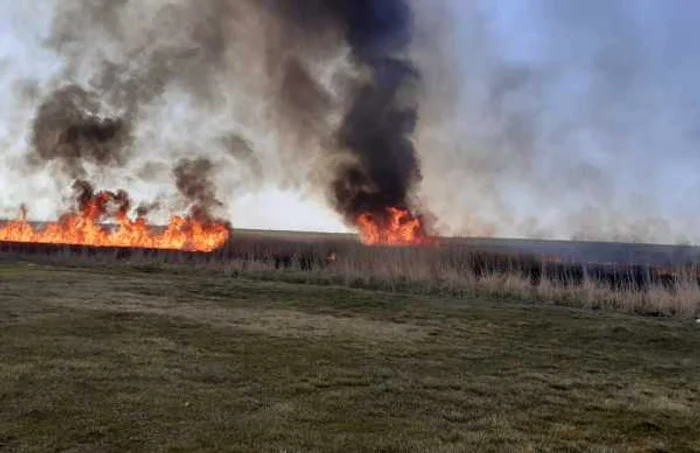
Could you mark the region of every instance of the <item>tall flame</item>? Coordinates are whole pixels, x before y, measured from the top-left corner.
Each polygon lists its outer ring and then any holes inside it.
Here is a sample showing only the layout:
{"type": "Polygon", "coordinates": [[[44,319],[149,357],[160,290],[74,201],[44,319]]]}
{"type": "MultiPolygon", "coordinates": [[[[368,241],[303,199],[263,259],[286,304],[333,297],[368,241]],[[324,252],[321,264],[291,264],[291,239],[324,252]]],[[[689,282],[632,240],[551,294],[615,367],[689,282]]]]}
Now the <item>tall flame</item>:
{"type": "Polygon", "coordinates": [[[425,231],[425,227],[421,218],[415,215],[408,210],[393,207],[389,207],[383,215],[379,215],[370,213],[364,213],[358,216],[356,222],[362,242],[368,245],[383,245],[402,246],[428,244],[436,242],[427,236],[425,231]]]}
{"type": "Polygon", "coordinates": [[[101,247],[126,247],[147,248],[210,252],[222,246],[230,237],[230,229],[227,224],[193,216],[172,216],[167,226],[159,230],[148,224],[143,215],[139,214],[132,220],[128,215],[130,203],[126,192],[117,192],[103,191],[95,194],[86,191],[81,198],[77,210],[62,215],[57,222],[51,222],[42,227],[35,227],[27,221],[27,209],[22,207],[19,218],[8,222],[0,229],[0,241],[81,245],[101,247]],[[117,224],[111,227],[102,222],[112,220],[117,224]]]}

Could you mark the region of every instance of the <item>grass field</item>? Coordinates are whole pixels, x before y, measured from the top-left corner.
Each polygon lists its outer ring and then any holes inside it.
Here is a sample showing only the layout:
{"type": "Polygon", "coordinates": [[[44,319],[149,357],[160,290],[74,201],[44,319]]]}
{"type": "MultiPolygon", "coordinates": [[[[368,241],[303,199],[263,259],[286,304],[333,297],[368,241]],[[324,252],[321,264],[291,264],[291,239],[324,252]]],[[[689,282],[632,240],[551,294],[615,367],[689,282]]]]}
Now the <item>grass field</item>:
{"type": "Polygon", "coordinates": [[[393,294],[330,286],[303,285],[201,274],[117,267],[71,268],[36,264],[2,263],[0,269],[0,452],[170,452],[203,451],[298,452],[413,451],[420,452],[497,451],[700,452],[700,327],[690,320],[654,318],[478,297],[446,298],[393,294]]]}

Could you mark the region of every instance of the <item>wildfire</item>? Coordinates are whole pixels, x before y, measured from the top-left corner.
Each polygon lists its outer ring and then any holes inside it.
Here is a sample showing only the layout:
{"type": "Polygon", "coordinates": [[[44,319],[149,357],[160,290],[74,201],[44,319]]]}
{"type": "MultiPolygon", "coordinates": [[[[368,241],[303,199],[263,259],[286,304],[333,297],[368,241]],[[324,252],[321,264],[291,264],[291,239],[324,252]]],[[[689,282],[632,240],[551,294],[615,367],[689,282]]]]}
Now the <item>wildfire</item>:
{"type": "Polygon", "coordinates": [[[229,238],[230,230],[226,224],[192,216],[172,216],[166,228],[157,229],[147,223],[143,213],[138,213],[133,220],[129,217],[130,201],[127,193],[122,191],[117,192],[103,191],[94,194],[88,185],[82,189],[77,209],[61,216],[57,222],[49,223],[39,228],[34,226],[27,221],[27,210],[23,207],[17,220],[10,221],[0,228],[0,241],[81,245],[101,247],[134,247],[209,252],[221,247],[229,238]],[[112,221],[116,225],[106,225],[105,221],[112,221]]]}
{"type": "Polygon", "coordinates": [[[408,210],[392,207],[388,207],[384,215],[380,215],[369,213],[363,213],[357,218],[356,222],[362,242],[368,245],[384,245],[401,246],[427,244],[434,243],[434,240],[430,238],[426,235],[425,229],[422,219],[416,216],[408,210]]]}

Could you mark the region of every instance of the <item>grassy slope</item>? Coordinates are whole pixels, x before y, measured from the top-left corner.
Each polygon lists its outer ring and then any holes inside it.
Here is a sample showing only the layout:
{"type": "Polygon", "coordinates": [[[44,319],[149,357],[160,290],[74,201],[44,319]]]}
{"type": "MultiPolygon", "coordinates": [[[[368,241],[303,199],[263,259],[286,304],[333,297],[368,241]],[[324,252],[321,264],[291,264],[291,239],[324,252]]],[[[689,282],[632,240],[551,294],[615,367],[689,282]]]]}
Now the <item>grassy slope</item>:
{"type": "Polygon", "coordinates": [[[695,325],[622,315],[585,312],[558,307],[529,306],[501,301],[429,299],[347,289],[117,269],[112,271],[4,264],[0,266],[0,452],[271,451],[700,451],[700,329],[695,325]]]}

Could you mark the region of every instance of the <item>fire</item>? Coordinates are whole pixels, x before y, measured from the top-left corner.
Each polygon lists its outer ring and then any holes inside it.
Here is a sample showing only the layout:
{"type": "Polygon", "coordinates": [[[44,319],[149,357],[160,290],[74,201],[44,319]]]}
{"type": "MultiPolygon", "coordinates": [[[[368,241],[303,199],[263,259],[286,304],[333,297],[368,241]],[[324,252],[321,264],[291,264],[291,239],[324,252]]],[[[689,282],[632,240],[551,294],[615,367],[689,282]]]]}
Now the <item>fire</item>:
{"type": "Polygon", "coordinates": [[[0,230],[0,241],[61,244],[80,245],[103,247],[131,247],[210,252],[222,246],[229,239],[230,229],[226,224],[192,216],[172,216],[166,228],[157,229],[148,224],[141,212],[132,220],[128,214],[130,203],[125,191],[114,192],[104,191],[93,194],[91,188],[83,189],[83,193],[80,198],[78,209],[61,216],[57,222],[52,222],[42,227],[36,227],[27,221],[27,210],[23,206],[18,219],[7,222],[0,230]],[[111,221],[117,225],[106,225],[104,221],[111,221]]]}
{"type": "Polygon", "coordinates": [[[368,245],[384,245],[401,246],[427,244],[434,243],[434,241],[426,235],[424,225],[422,219],[412,213],[408,210],[392,207],[388,207],[384,216],[371,213],[364,213],[357,217],[356,223],[362,242],[368,245]]]}

